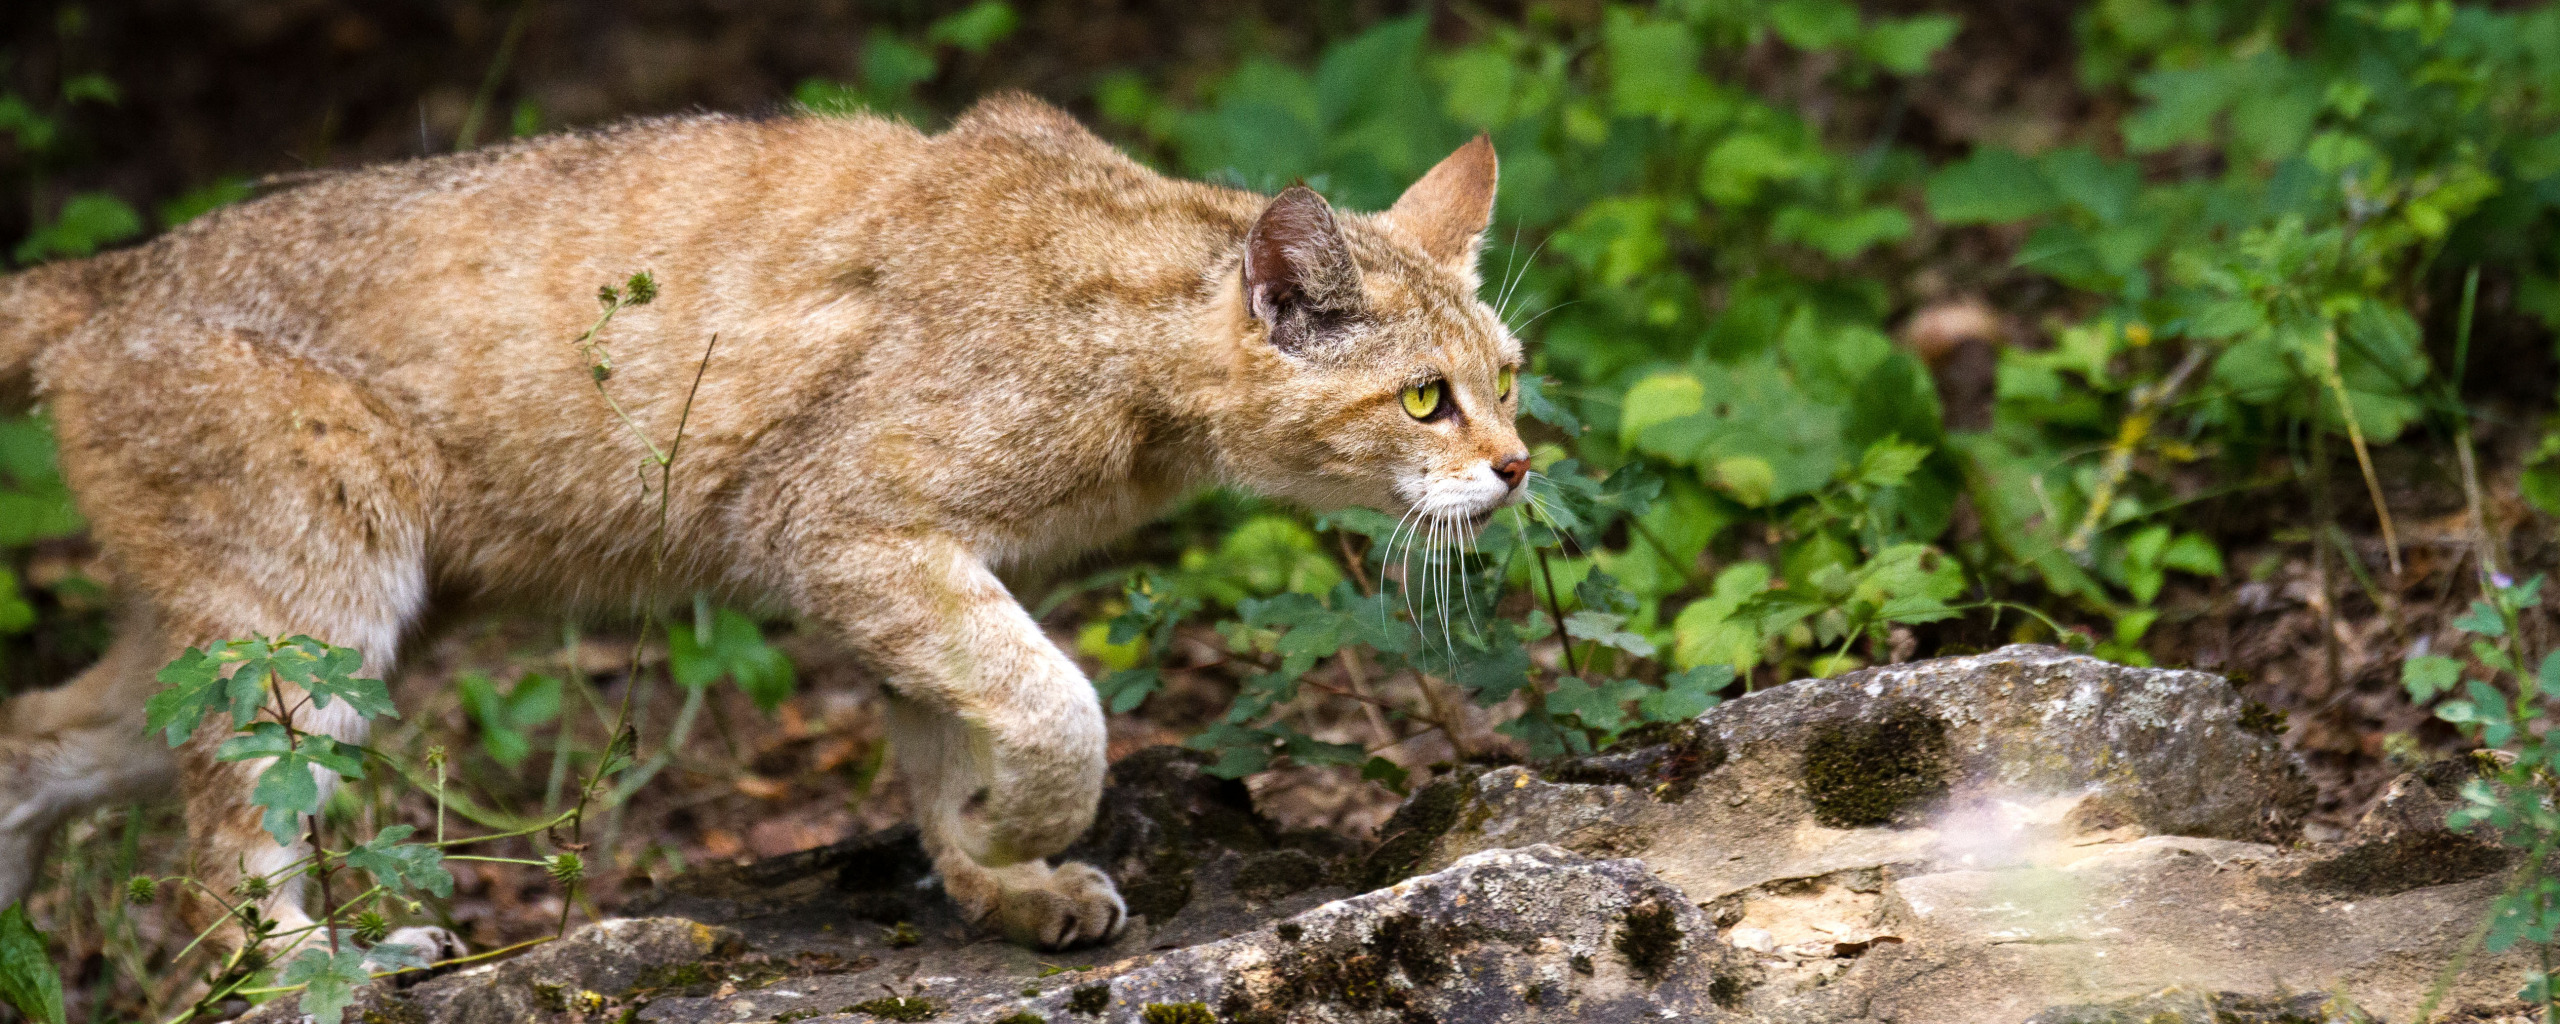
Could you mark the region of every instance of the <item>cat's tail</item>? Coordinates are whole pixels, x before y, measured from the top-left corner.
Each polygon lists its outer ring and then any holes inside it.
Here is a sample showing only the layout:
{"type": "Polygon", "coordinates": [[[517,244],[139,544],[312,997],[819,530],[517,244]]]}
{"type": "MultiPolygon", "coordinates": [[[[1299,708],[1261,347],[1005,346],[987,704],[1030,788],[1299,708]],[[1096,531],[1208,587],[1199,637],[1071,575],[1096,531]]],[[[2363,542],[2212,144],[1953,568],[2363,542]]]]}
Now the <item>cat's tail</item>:
{"type": "Polygon", "coordinates": [[[0,278],[0,407],[12,411],[23,409],[33,401],[34,365],[39,355],[88,319],[99,306],[98,261],[76,260],[48,264],[0,278]]]}

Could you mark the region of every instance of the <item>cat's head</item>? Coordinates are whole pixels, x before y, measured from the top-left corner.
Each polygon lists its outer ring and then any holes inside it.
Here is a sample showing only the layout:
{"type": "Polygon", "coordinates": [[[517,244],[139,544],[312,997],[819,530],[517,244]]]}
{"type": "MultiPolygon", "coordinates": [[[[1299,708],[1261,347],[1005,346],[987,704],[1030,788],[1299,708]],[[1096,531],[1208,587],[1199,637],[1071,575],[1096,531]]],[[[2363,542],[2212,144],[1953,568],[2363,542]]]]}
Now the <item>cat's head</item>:
{"type": "Polygon", "coordinates": [[[1477,259],[1493,207],[1497,163],[1490,141],[1480,136],[1445,159],[1380,215],[1337,212],[1312,189],[1294,186],[1268,201],[1246,236],[1241,264],[1225,289],[1231,362],[1225,409],[1213,410],[1228,471],[1251,487],[1321,508],[1361,505],[1445,523],[1477,525],[1520,497],[1528,472],[1527,452],[1515,428],[1521,348],[1496,311],[1478,298],[1477,259]]]}

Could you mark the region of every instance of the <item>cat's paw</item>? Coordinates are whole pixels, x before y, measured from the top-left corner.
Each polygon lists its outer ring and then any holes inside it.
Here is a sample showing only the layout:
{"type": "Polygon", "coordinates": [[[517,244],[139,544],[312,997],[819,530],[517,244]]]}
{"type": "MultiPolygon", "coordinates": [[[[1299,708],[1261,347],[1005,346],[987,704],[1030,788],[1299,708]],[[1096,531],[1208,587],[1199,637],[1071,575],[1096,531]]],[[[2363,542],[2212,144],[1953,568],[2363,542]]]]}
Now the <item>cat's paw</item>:
{"type": "Polygon", "coordinates": [[[441,926],[405,926],[392,932],[382,941],[382,945],[396,944],[409,947],[422,959],[431,964],[468,955],[468,946],[458,935],[441,926]]]}
{"type": "Polygon", "coordinates": [[[1009,940],[1024,945],[1053,950],[1107,941],[1118,936],[1127,924],[1127,910],[1112,881],[1102,872],[1088,864],[1065,863],[1039,877],[1010,873],[994,900],[993,921],[1009,940]]]}

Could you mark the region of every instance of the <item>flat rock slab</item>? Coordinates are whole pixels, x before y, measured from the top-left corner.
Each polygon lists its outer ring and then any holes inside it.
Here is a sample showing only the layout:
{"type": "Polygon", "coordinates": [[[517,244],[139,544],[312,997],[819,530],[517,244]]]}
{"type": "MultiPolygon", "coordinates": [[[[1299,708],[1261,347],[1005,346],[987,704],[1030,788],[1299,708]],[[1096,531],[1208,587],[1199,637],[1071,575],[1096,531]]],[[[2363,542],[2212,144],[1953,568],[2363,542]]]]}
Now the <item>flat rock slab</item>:
{"type": "MultiPolygon", "coordinates": [[[[759,943],[746,932],[670,917],[606,921],[507,962],[459,970],[398,991],[368,990],[352,1020],[472,1023],[541,1020],[642,1020],[696,1024],[764,1020],[937,1020],[986,1024],[1093,1021],[1103,1024],[1258,1024],[1308,1020],[1386,1020],[1470,1024],[1538,1020],[1738,1020],[1716,1003],[1740,992],[1741,959],[1719,942],[1705,914],[1635,861],[1594,861],[1550,846],[1479,853],[1445,870],[1380,891],[1325,903],[1229,938],[1057,972],[998,942],[929,950],[766,927],[759,943]]],[[[262,1008],[257,1020],[291,1020],[280,1005],[262,1008]]]]}
{"type": "MultiPolygon", "coordinates": [[[[1371,846],[1271,826],[1238,783],[1205,775],[1201,754],[1160,748],[1115,764],[1095,828],[1070,852],[1119,878],[1134,914],[1129,932],[1105,948],[1044,955],[970,932],[934,886],[910,829],[684,879],[633,909],[649,918],[600,923],[528,954],[362,995],[366,1024],[653,1021],[932,1020],[1001,1024],[1476,1024],[1515,1021],[1745,1021],[1769,1024],[2096,1024],[2100,1022],[2406,1020],[2487,912],[2511,858],[2491,837],[2450,832],[2442,817],[2478,767],[2450,761],[2403,778],[2343,841],[2305,847],[2295,826],[2312,792],[2266,713],[2216,676],[2115,666],[2046,648],[2012,647],[1987,655],[1881,668],[1757,692],[1603,755],[1537,766],[1466,766],[1417,791],[1371,846]]],[[[2513,952],[2475,958],[2443,1009],[2502,1020],[2527,964],[2513,952]]],[[[253,1019],[287,1021],[289,1007],[267,1006],[253,1019]]]]}
{"type": "Polygon", "coordinates": [[[1718,706],[1654,745],[1540,769],[1512,768],[1439,784],[1467,791],[1420,794],[1416,806],[1448,805],[1435,821],[1411,813],[1390,824],[1382,854],[1408,853],[1408,864],[1379,864],[1373,880],[1444,864],[1480,849],[1547,841],[1597,855],[1641,857],[1692,896],[1708,901],[1777,880],[1928,859],[1957,865],[2016,855],[2021,837],[2096,829],[2276,842],[2292,840],[2314,791],[2276,736],[2271,713],[2253,706],[2223,679],[2203,673],[2136,669],[2042,647],[2019,646],[1984,655],[1891,666],[1770,688],[1718,706]]]}

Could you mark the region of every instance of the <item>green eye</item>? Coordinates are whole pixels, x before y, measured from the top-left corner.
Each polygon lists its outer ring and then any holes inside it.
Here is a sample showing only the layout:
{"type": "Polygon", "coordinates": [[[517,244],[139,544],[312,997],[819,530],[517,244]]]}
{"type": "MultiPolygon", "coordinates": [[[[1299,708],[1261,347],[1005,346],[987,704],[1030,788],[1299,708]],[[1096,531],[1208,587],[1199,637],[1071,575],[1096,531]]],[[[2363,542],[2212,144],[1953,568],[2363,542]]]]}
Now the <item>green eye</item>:
{"type": "Polygon", "coordinates": [[[1428,384],[1404,389],[1401,398],[1404,410],[1415,419],[1428,419],[1441,409],[1444,398],[1444,384],[1438,380],[1428,384]]]}
{"type": "Polygon", "coordinates": [[[1506,365],[1498,372],[1497,381],[1497,397],[1507,399],[1511,393],[1515,378],[1515,369],[1506,365]]]}

